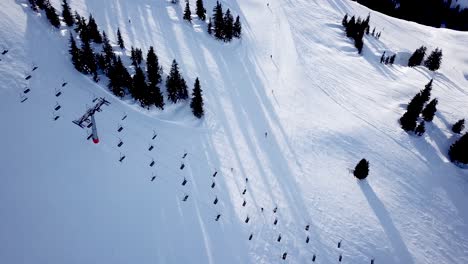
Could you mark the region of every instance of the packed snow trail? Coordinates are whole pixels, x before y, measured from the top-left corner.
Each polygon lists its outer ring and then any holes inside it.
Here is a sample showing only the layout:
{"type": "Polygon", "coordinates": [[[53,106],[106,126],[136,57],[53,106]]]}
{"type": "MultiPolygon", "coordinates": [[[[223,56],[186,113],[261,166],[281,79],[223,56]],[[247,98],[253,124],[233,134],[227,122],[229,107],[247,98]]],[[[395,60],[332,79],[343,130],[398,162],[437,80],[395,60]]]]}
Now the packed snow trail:
{"type": "MultiPolygon", "coordinates": [[[[391,18],[371,11],[371,25],[382,31],[380,41],[366,36],[363,56],[359,56],[340,25],[343,14],[366,16],[370,10],[350,1],[330,0],[323,1],[285,0],[263,1],[241,0],[220,2],[243,20],[243,38],[227,44],[215,40],[206,33],[206,24],[194,17],[192,26],[182,19],[184,2],[174,5],[168,1],[70,0],[71,7],[85,17],[92,13],[101,29],[113,40],[119,26],[128,49],[113,48],[119,53],[128,55],[130,46],[141,47],[145,53],[153,45],[166,73],[175,57],[190,88],[196,77],[200,78],[207,114],[202,121],[194,120],[187,103],[167,104],[165,110],[144,110],[129,99],[118,100],[107,89],[105,79],[98,84],[74,70],[68,57],[68,29],[62,26],[60,30],[53,29],[44,16],[33,13],[24,0],[0,2],[0,48],[9,50],[0,60],[0,113],[4,126],[0,133],[2,150],[0,172],[3,181],[0,190],[0,263],[309,263],[314,257],[317,263],[337,263],[341,255],[342,263],[387,263],[468,263],[468,209],[465,205],[468,172],[452,165],[447,158],[447,148],[457,137],[450,132],[450,125],[468,112],[467,76],[468,72],[467,33],[427,27],[391,18]],[[430,80],[434,78],[433,96],[440,101],[435,119],[422,138],[410,137],[400,129],[397,122],[410,98],[430,80]],[[411,52],[421,45],[442,48],[444,53],[442,68],[434,74],[421,67],[412,69],[403,66],[411,52]],[[111,104],[95,115],[101,141],[96,145],[86,140],[88,133],[71,122],[82,115],[95,97],[105,97],[111,104]],[[359,183],[349,172],[363,156],[370,161],[370,177],[359,183]],[[398,53],[395,65],[388,66],[378,63],[383,51],[398,53]],[[28,98],[22,104],[20,94],[28,98]]],[[[204,0],[205,8],[210,11],[217,1],[204,0]]],[[[196,1],[190,1],[193,13],[196,1]]],[[[60,1],[52,1],[56,8],[60,1]]]]}

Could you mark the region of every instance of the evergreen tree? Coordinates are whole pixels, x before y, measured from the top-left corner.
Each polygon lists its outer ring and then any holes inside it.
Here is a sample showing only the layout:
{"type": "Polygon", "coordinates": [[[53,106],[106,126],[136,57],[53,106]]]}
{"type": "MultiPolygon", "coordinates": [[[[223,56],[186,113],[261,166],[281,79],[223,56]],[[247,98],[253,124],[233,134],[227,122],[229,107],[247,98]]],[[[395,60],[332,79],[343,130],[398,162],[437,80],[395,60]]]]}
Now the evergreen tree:
{"type": "Polygon", "coordinates": [[[173,60],[173,61],[169,75],[167,78],[166,82],[166,86],[168,95],[168,99],[172,102],[175,103],[180,100],[187,99],[188,97],[187,86],[184,79],[181,77],[176,60],[173,60]]]}
{"type": "Polygon", "coordinates": [[[468,132],[466,132],[459,140],[452,144],[449,150],[449,156],[452,162],[454,162],[464,164],[468,164],[468,132]]]}
{"type": "Polygon", "coordinates": [[[149,93],[150,101],[157,107],[164,110],[164,100],[162,94],[158,85],[161,83],[162,77],[162,68],[159,64],[158,58],[154,51],[153,47],[151,46],[148,52],[146,61],[147,67],[147,75],[148,79],[149,93]]]}
{"type": "Polygon", "coordinates": [[[219,39],[223,39],[224,37],[224,17],[222,7],[218,0],[213,11],[214,14],[213,19],[214,34],[215,38],[219,39]]]}
{"type": "Polygon", "coordinates": [[[409,59],[408,64],[409,67],[420,66],[423,60],[427,49],[425,46],[422,46],[416,50],[415,51],[409,59]]]}
{"type": "Polygon", "coordinates": [[[457,121],[452,127],[452,131],[455,133],[460,134],[463,130],[465,126],[464,127],[465,120],[463,119],[461,119],[457,121]]]}
{"type": "Polygon", "coordinates": [[[241,37],[242,29],[242,27],[239,16],[237,16],[235,22],[233,26],[233,33],[234,37],[239,38],[241,37]]]}
{"type": "Polygon", "coordinates": [[[230,9],[227,9],[227,10],[224,16],[224,40],[228,42],[232,40],[233,36],[233,30],[234,20],[232,15],[231,14],[230,9]]]}
{"type": "Polygon", "coordinates": [[[73,16],[71,12],[71,10],[66,0],[63,0],[62,7],[63,8],[62,15],[65,22],[68,27],[73,26],[75,21],[73,16]]]}
{"type": "Polygon", "coordinates": [[[387,52],[384,51],[380,59],[380,63],[383,63],[385,60],[385,53],[387,52]]]}
{"type": "Polygon", "coordinates": [[[125,47],[123,39],[121,35],[120,29],[118,28],[117,32],[117,36],[118,44],[121,49],[124,49],[125,47]]]}
{"type": "Polygon", "coordinates": [[[417,117],[420,114],[424,106],[425,101],[424,100],[423,95],[420,91],[420,93],[416,94],[408,104],[407,106],[407,110],[414,113],[417,117]]]}
{"type": "Polygon", "coordinates": [[[209,22],[207,26],[207,31],[210,36],[212,33],[212,20],[210,16],[209,21],[209,22]]]}
{"type": "Polygon", "coordinates": [[[97,67],[94,53],[93,51],[89,40],[85,40],[87,41],[82,41],[82,46],[81,50],[82,50],[81,54],[81,58],[83,73],[96,75],[97,73],[97,67]]]}
{"type": "Polygon", "coordinates": [[[429,101],[431,94],[433,79],[431,79],[428,84],[425,85],[425,89],[422,90],[420,94],[421,94],[421,96],[422,104],[427,103],[425,102],[429,101]]]}
{"type": "Polygon", "coordinates": [[[88,21],[87,28],[89,32],[89,36],[91,40],[98,44],[102,43],[102,38],[97,25],[92,15],[90,14],[88,21]]]}
{"type": "Polygon", "coordinates": [[[102,50],[104,54],[103,59],[104,59],[103,70],[107,73],[109,68],[112,64],[112,62],[115,57],[115,55],[112,47],[109,40],[104,30],[102,35],[103,41],[103,50],[102,50]]]}
{"type": "Polygon", "coordinates": [[[419,125],[416,127],[415,132],[416,135],[421,136],[425,133],[425,122],[423,121],[421,121],[419,125]]]}
{"type": "Polygon", "coordinates": [[[69,54],[70,52],[72,62],[76,70],[80,71],[81,72],[83,71],[82,67],[81,58],[81,50],[78,48],[76,43],[72,34],[70,32],[70,45],[69,54]]]}
{"type": "Polygon", "coordinates": [[[74,29],[77,34],[78,32],[78,34],[82,31],[85,26],[86,28],[86,23],[83,23],[83,21],[81,16],[76,10],[74,14],[75,25],[76,25],[74,29]]]}
{"type": "Polygon", "coordinates": [[[47,17],[50,22],[54,27],[59,28],[60,26],[60,21],[59,17],[56,12],[55,8],[47,1],[47,3],[45,7],[45,12],[47,17]]]}
{"type": "Polygon", "coordinates": [[[190,1],[186,0],[186,4],[184,12],[183,19],[189,21],[191,23],[192,18],[191,17],[191,12],[189,2],[190,1]]]}
{"type": "Polygon", "coordinates": [[[434,71],[438,70],[440,67],[442,59],[442,50],[436,48],[429,56],[425,62],[425,65],[429,70],[434,71]]]}
{"type": "Polygon", "coordinates": [[[107,75],[108,75],[109,71],[109,67],[112,65],[107,65],[106,60],[104,55],[100,53],[97,53],[95,56],[96,64],[98,69],[102,71],[107,75]]]}
{"type": "Polygon", "coordinates": [[[418,115],[416,115],[412,112],[408,111],[406,111],[400,119],[400,122],[402,129],[408,132],[416,130],[417,122],[418,115]]]}
{"type": "Polygon", "coordinates": [[[37,0],[35,1],[38,8],[43,10],[48,6],[46,5],[50,5],[50,4],[49,0],[37,0]]]}
{"type": "Polygon", "coordinates": [[[205,9],[203,4],[203,0],[197,0],[196,3],[196,13],[200,20],[205,21],[206,19],[206,9],[205,9]]]}
{"type": "Polygon", "coordinates": [[[391,56],[389,60],[390,65],[391,64],[394,64],[394,62],[396,58],[396,54],[395,54],[391,56]]]}
{"type": "Polygon", "coordinates": [[[355,29],[356,23],[355,16],[352,16],[350,20],[348,21],[346,29],[346,33],[347,37],[353,37],[355,34],[355,29]]]}
{"type": "Polygon", "coordinates": [[[371,35],[374,36],[375,36],[375,27],[374,27],[372,32],[371,35]]]}
{"type": "Polygon", "coordinates": [[[425,121],[430,122],[432,121],[437,110],[436,105],[437,107],[438,100],[436,99],[434,99],[430,102],[429,102],[422,112],[422,115],[425,121]]]}
{"type": "Polygon", "coordinates": [[[344,14],[346,15],[344,16],[342,21],[342,25],[346,28],[348,23],[348,14],[344,14]]]}
{"type": "Polygon", "coordinates": [[[369,170],[369,163],[366,159],[362,159],[356,166],[353,173],[355,177],[361,180],[366,178],[368,176],[369,170]]]}
{"type": "Polygon", "coordinates": [[[143,107],[145,107],[149,106],[148,94],[148,90],[146,82],[145,75],[141,67],[136,67],[135,74],[133,77],[133,86],[130,92],[133,98],[139,101],[143,107]]]}
{"type": "Polygon", "coordinates": [[[193,113],[197,118],[201,118],[204,114],[203,103],[202,91],[200,85],[198,77],[195,82],[192,94],[192,99],[190,105],[191,108],[193,113]]]}
{"type": "Polygon", "coordinates": [[[117,57],[119,58],[113,60],[113,65],[110,67],[108,76],[109,78],[109,82],[108,86],[116,96],[121,97],[125,95],[124,87],[128,87],[130,91],[133,88],[132,83],[133,81],[124,65],[123,64],[120,57],[117,57]]]}

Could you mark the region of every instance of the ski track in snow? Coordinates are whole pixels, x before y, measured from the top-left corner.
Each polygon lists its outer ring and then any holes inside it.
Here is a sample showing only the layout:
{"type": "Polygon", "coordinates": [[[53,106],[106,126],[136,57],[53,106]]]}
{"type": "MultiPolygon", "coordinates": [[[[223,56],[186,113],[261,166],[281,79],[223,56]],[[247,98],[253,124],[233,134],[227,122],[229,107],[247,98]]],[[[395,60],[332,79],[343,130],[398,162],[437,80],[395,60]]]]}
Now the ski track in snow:
{"type": "MultiPolygon", "coordinates": [[[[255,0],[221,1],[224,7],[241,16],[244,38],[227,43],[219,42],[207,35],[205,22],[195,19],[191,25],[182,19],[184,0],[175,6],[168,1],[70,0],[71,7],[86,17],[90,12],[112,41],[119,26],[128,49],[115,48],[128,66],[130,46],[141,47],[144,53],[153,45],[166,75],[172,60],[176,58],[190,89],[196,77],[200,78],[206,106],[204,120],[194,120],[187,103],[167,104],[164,111],[143,109],[130,99],[120,100],[107,91],[105,78],[98,84],[75,71],[68,58],[68,29],[63,26],[59,30],[52,28],[44,15],[33,13],[24,0],[0,1],[0,48],[9,49],[7,55],[0,55],[0,113],[4,126],[0,131],[2,154],[0,198],[0,263],[309,263],[315,254],[317,263],[336,263],[341,254],[345,263],[393,263],[468,263],[468,209],[464,202],[467,198],[468,172],[451,165],[446,154],[448,147],[460,136],[451,134],[450,125],[467,113],[468,33],[428,27],[388,17],[346,0],[281,0],[261,1],[255,0]],[[410,98],[430,80],[434,78],[432,97],[439,98],[438,112],[422,138],[411,137],[399,128],[398,120],[410,98]],[[359,56],[342,29],[341,20],[345,13],[364,17],[371,12],[371,26],[382,32],[380,41],[366,35],[363,55],[359,56]],[[410,68],[404,66],[406,57],[421,45],[443,48],[444,56],[441,69],[434,74],[422,67],[410,68]],[[96,116],[101,141],[97,146],[86,140],[88,133],[71,122],[82,115],[95,97],[102,96],[111,101],[96,116]],[[355,180],[349,170],[363,157],[370,161],[370,177],[362,182],[355,180]],[[378,63],[383,51],[398,53],[395,65],[388,66],[378,63]],[[20,93],[29,98],[20,104],[20,93]],[[286,262],[281,259],[284,251],[288,253],[286,262]],[[31,89],[27,94],[22,93],[25,86],[31,89]],[[31,73],[32,65],[40,67],[31,73]],[[57,103],[62,109],[53,111],[57,103]]],[[[204,0],[205,8],[210,12],[216,0],[204,0]]],[[[54,7],[60,7],[60,1],[52,0],[54,7]]],[[[196,1],[190,0],[193,15],[196,1]]]]}

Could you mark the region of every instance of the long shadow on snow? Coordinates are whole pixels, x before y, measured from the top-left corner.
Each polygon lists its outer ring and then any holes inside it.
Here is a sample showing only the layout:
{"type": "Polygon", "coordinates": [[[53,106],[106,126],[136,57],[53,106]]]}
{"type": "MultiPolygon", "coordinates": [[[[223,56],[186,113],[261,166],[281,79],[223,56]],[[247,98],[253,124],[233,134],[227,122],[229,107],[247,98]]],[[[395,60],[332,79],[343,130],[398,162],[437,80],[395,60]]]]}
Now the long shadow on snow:
{"type": "Polygon", "coordinates": [[[393,248],[395,252],[394,256],[398,259],[397,263],[405,263],[409,264],[414,263],[412,256],[408,250],[406,245],[402,239],[400,234],[393,222],[388,211],[387,210],[384,205],[377,196],[371,186],[365,181],[361,181],[359,185],[369,204],[378,219],[388,238],[391,243],[393,248]]]}

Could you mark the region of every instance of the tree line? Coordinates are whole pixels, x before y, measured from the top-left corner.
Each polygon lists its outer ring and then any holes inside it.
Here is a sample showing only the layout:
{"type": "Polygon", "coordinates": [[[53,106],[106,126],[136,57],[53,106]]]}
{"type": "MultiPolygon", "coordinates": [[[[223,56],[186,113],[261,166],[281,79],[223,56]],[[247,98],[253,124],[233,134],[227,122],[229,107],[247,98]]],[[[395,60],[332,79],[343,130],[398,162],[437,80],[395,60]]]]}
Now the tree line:
{"type": "MultiPolygon", "coordinates": [[[[63,9],[62,14],[63,20],[68,27],[74,26],[76,37],[70,31],[69,42],[69,51],[74,68],[84,74],[92,75],[95,82],[99,82],[99,74],[103,74],[108,77],[108,88],[117,96],[121,98],[128,94],[140,103],[142,107],[148,108],[153,105],[158,108],[164,109],[165,102],[160,87],[162,81],[163,71],[153,47],[149,49],[146,55],[145,68],[143,64],[143,53],[141,49],[131,47],[131,54],[130,58],[135,69],[135,73],[132,77],[123,63],[121,57],[116,55],[104,30],[101,34],[92,14],[87,19],[76,12],[72,16],[72,12],[66,0],[63,0],[62,5],[63,9]],[[101,52],[93,50],[92,43],[102,48],[101,52]],[[76,41],[81,41],[80,47],[76,41]]],[[[174,103],[188,99],[187,85],[179,70],[178,62],[173,60],[170,72],[166,79],[167,100],[174,103]]],[[[204,106],[200,81],[196,78],[192,94],[190,106],[194,115],[200,119],[204,114],[204,106]]],[[[36,11],[43,10],[56,15],[47,16],[53,26],[60,27],[60,19],[55,10],[48,0],[30,0],[31,7],[36,11]],[[58,26],[54,25],[57,16],[58,26]]],[[[125,43],[118,28],[117,33],[117,43],[120,49],[125,49],[125,43]]]]}

